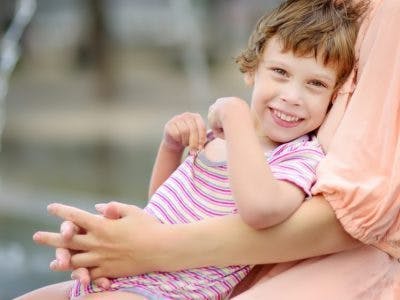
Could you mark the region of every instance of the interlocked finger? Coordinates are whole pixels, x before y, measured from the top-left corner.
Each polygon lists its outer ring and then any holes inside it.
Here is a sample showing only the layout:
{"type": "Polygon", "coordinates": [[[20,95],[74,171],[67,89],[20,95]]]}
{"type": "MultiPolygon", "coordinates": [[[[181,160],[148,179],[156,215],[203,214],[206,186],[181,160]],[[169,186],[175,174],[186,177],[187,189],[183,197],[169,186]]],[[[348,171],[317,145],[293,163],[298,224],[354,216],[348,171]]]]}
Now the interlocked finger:
{"type": "Polygon", "coordinates": [[[71,239],[67,241],[62,237],[60,233],[48,232],[38,232],[34,234],[33,238],[36,243],[56,248],[61,248],[75,250],[86,250],[91,249],[92,245],[91,246],[90,239],[85,235],[74,235],[71,239]]]}

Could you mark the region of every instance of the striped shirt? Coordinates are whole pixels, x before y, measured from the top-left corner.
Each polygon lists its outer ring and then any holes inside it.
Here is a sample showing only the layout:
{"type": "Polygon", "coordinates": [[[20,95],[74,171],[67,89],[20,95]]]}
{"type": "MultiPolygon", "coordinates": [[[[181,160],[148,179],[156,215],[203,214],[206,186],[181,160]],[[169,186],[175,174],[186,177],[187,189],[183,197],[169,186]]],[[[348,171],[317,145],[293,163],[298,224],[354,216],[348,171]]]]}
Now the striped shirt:
{"type": "MultiPolygon", "coordinates": [[[[207,218],[237,213],[237,209],[233,200],[228,178],[227,163],[209,161],[202,150],[197,156],[188,156],[170,177],[162,184],[151,198],[145,209],[148,213],[158,218],[161,222],[170,224],[187,223],[207,218]]],[[[140,290],[147,294],[154,295],[154,299],[226,299],[235,287],[251,270],[251,266],[242,265],[222,268],[212,266],[175,272],[157,272],[114,279],[112,281],[111,290],[122,290],[136,292],[140,290]]],[[[322,149],[314,136],[303,136],[291,142],[279,146],[266,155],[266,161],[269,165],[273,174],[277,179],[291,182],[303,190],[306,195],[311,195],[311,188],[316,178],[315,170],[318,163],[324,156],[322,149]]],[[[94,284],[90,284],[86,289],[77,283],[71,294],[75,296],[81,294],[103,291],[94,284]]]]}

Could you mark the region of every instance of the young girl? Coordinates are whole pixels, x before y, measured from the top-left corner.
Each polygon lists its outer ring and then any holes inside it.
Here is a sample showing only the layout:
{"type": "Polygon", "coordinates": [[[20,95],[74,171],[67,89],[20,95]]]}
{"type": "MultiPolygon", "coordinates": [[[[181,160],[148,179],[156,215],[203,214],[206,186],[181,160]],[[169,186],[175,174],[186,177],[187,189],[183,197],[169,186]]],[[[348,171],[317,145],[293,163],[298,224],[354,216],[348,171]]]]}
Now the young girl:
{"type": "MultiPolygon", "coordinates": [[[[286,2],[260,20],[250,39],[249,46],[237,60],[248,84],[253,87],[251,106],[241,99],[233,97],[219,99],[209,109],[209,125],[212,131],[206,138],[205,125],[199,115],[188,113],[177,116],[167,123],[155,165],[150,187],[151,198],[145,210],[163,223],[186,223],[217,216],[238,213],[249,226],[258,229],[269,227],[284,221],[297,209],[306,196],[311,195],[311,188],[315,180],[315,168],[324,153],[312,133],[323,121],[333,96],[352,70],[354,63],[354,44],[358,28],[358,20],[362,10],[362,5],[345,4],[332,4],[331,0],[301,0],[286,2]],[[191,149],[191,154],[179,165],[185,146],[191,149]]],[[[76,281],[71,291],[72,298],[97,299],[186,299],[223,299],[228,297],[236,284],[249,273],[251,266],[232,266],[227,268],[211,267],[165,273],[159,272],[113,279],[108,292],[93,283],[85,287],[76,281]]]]}

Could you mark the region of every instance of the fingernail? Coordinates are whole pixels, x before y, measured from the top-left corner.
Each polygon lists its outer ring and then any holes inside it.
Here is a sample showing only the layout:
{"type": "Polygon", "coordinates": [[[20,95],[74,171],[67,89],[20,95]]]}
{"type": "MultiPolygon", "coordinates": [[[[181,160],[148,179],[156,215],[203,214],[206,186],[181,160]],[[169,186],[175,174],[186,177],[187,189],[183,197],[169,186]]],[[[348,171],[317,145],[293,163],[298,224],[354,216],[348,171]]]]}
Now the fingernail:
{"type": "Polygon", "coordinates": [[[76,275],[73,273],[71,275],[71,279],[74,280],[78,279],[76,275]]]}
{"type": "Polygon", "coordinates": [[[56,269],[58,262],[57,264],[57,260],[53,260],[52,262],[51,260],[50,267],[51,271],[52,270],[56,269]]]}
{"type": "Polygon", "coordinates": [[[56,204],[52,203],[53,204],[49,204],[47,207],[47,211],[50,213],[52,213],[54,210],[56,206],[56,204]]]}
{"type": "Polygon", "coordinates": [[[104,214],[107,205],[103,203],[99,203],[101,204],[95,204],[95,207],[96,211],[100,213],[100,214],[104,214]]]}
{"type": "Polygon", "coordinates": [[[40,239],[40,232],[36,232],[33,236],[33,240],[35,240],[35,241],[39,239],[40,239]]]}
{"type": "Polygon", "coordinates": [[[105,207],[107,205],[104,203],[97,203],[99,204],[95,204],[95,208],[97,209],[101,209],[105,207]]]}
{"type": "Polygon", "coordinates": [[[108,285],[103,282],[100,282],[99,286],[104,289],[105,289],[109,288],[106,286],[108,285]]]}

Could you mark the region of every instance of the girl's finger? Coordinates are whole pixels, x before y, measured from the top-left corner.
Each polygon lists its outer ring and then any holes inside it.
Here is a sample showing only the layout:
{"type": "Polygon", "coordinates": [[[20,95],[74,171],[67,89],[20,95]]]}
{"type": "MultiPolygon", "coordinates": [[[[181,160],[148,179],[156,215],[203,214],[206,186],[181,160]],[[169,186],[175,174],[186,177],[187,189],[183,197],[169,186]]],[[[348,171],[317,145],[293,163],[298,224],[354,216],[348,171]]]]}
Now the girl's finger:
{"type": "MultiPolygon", "coordinates": [[[[117,202],[112,202],[105,204],[100,204],[105,206],[101,209],[101,211],[102,215],[106,218],[111,219],[118,219],[122,217],[119,211],[117,204],[117,202]]],[[[95,206],[97,210],[98,204],[95,205],[95,206]]]]}
{"type": "Polygon", "coordinates": [[[183,118],[178,121],[174,123],[175,126],[179,134],[179,139],[181,143],[181,145],[185,147],[189,145],[189,129],[186,124],[186,123],[183,118]]]}
{"type": "Polygon", "coordinates": [[[104,277],[100,277],[102,278],[95,279],[94,282],[96,285],[106,290],[108,290],[111,286],[111,282],[108,278],[104,277]]]}
{"type": "Polygon", "coordinates": [[[99,278],[101,278],[105,276],[105,272],[99,267],[93,267],[95,268],[90,268],[89,270],[90,278],[93,280],[99,278]]]}
{"type": "Polygon", "coordinates": [[[85,287],[87,287],[89,284],[91,279],[90,277],[89,270],[85,268],[78,268],[74,270],[73,270],[71,274],[71,279],[75,280],[79,280],[81,284],[85,287]]]}
{"type": "Polygon", "coordinates": [[[195,120],[198,132],[198,150],[201,150],[206,142],[207,138],[207,133],[206,126],[202,117],[198,114],[195,115],[195,120]]]}
{"type": "Polygon", "coordinates": [[[63,221],[60,227],[60,231],[62,238],[64,238],[66,240],[70,240],[74,234],[78,234],[80,232],[80,228],[72,222],[70,221],[63,221]]]}
{"type": "Polygon", "coordinates": [[[59,271],[66,271],[71,269],[70,258],[71,260],[71,253],[69,249],[61,248],[56,248],[56,256],[57,264],[55,269],[51,269],[54,271],[56,270],[59,271]]]}
{"type": "Polygon", "coordinates": [[[190,150],[197,150],[198,148],[199,140],[197,124],[193,115],[191,115],[191,116],[185,119],[186,126],[189,128],[189,142],[188,140],[190,150]]]}

